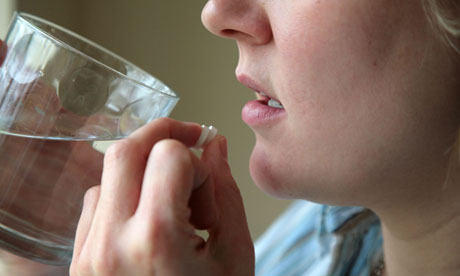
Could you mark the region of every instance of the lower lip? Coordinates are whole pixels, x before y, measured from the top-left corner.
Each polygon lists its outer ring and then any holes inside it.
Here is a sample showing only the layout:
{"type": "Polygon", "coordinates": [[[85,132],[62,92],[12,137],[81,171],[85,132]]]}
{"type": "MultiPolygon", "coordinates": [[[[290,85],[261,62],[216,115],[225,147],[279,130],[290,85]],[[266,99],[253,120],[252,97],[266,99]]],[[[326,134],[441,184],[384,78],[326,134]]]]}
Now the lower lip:
{"type": "Polygon", "coordinates": [[[257,100],[249,101],[243,108],[242,113],[242,117],[243,121],[251,127],[255,127],[268,124],[273,123],[280,119],[280,118],[286,114],[285,110],[283,109],[271,107],[267,105],[268,100],[264,99],[257,100]]]}

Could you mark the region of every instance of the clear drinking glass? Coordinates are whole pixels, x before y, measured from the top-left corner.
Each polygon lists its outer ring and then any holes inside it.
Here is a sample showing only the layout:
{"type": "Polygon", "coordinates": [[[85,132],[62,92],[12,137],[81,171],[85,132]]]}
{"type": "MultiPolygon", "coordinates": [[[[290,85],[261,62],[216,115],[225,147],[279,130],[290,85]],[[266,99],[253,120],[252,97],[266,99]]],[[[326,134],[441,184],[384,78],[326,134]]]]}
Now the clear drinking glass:
{"type": "Polygon", "coordinates": [[[104,147],[107,142],[125,137],[138,128],[156,118],[168,116],[179,99],[174,92],[157,79],[125,60],[78,35],[52,23],[26,13],[16,13],[13,19],[1,53],[6,51],[6,56],[0,67],[0,247],[16,254],[49,264],[65,264],[70,263],[75,232],[81,210],[83,195],[89,187],[100,184],[104,147]]]}

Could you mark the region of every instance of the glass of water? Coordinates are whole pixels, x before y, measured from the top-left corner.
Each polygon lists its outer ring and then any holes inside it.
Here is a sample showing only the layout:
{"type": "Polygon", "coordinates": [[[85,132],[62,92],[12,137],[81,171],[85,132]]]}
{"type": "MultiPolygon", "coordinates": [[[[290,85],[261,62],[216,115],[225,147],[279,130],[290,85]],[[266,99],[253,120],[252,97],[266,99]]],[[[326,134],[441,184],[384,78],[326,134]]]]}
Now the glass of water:
{"type": "Polygon", "coordinates": [[[24,13],[18,13],[14,16],[1,53],[6,52],[5,58],[0,67],[0,247],[18,255],[49,264],[61,265],[70,263],[75,232],[81,210],[84,193],[88,188],[100,184],[104,150],[108,142],[123,138],[155,118],[168,116],[179,99],[174,92],[156,78],[116,55],[72,32],[40,18],[24,13]]]}

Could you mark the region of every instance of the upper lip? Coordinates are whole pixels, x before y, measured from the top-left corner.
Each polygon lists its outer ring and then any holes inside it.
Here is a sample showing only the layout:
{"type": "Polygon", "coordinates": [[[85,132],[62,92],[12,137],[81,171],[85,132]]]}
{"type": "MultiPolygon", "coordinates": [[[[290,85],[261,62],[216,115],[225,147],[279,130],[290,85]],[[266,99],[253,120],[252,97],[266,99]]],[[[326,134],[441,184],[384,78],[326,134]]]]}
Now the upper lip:
{"type": "Polygon", "coordinates": [[[262,86],[258,83],[251,77],[249,75],[243,74],[238,74],[237,77],[238,81],[244,85],[245,86],[251,89],[260,94],[262,94],[267,97],[274,100],[279,102],[279,100],[272,95],[270,91],[266,88],[262,86]]]}

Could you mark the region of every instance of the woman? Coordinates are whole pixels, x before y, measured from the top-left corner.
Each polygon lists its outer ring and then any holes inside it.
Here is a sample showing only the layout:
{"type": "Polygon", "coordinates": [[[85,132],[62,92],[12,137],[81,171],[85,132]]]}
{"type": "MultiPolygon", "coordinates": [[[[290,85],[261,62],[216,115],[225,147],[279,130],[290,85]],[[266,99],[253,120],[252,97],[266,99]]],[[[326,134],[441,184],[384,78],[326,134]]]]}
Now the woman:
{"type": "MultiPolygon", "coordinates": [[[[280,102],[285,109],[268,111],[249,103],[243,111],[243,118],[254,130],[257,140],[251,159],[251,173],[256,183],[264,190],[276,196],[305,199],[327,204],[366,206],[381,218],[384,241],[385,269],[387,275],[459,275],[460,253],[455,236],[459,226],[458,148],[456,142],[459,125],[458,64],[455,51],[449,46],[457,46],[455,38],[448,35],[450,44],[443,40],[443,32],[450,31],[440,22],[429,22],[424,5],[431,9],[438,4],[446,10],[429,10],[436,15],[456,16],[454,23],[458,24],[458,2],[452,1],[308,1],[241,1],[232,5],[227,1],[209,1],[203,15],[205,25],[214,33],[237,40],[240,53],[240,60],[236,73],[240,81],[257,91],[261,91],[280,102]]],[[[342,262],[336,262],[336,266],[324,273],[355,273],[350,266],[339,267],[342,262]]],[[[383,265],[375,263],[377,271],[383,265]]]]}
{"type": "MultiPolygon", "coordinates": [[[[251,176],[261,189],[274,196],[312,201],[322,204],[342,206],[362,206],[373,211],[358,207],[330,207],[299,201],[272,229],[257,247],[257,272],[261,275],[460,275],[460,200],[458,132],[460,124],[459,64],[455,53],[459,3],[454,0],[372,0],[292,0],[209,0],[201,15],[205,26],[216,35],[236,40],[241,55],[236,72],[239,81],[256,91],[258,100],[250,102],[243,108],[243,120],[253,129],[257,139],[250,161],[251,176]],[[380,218],[383,237],[383,258],[380,249],[380,227],[374,213],[380,218]]],[[[162,118],[139,130],[130,137],[112,146],[106,154],[102,185],[88,191],[77,234],[70,275],[253,275],[255,258],[241,199],[226,162],[227,151],[225,139],[220,135],[206,147],[200,160],[189,151],[200,135],[200,126],[162,118]],[[209,238],[205,241],[193,233],[195,228],[208,230],[209,238]]]]}
{"type": "MultiPolygon", "coordinates": [[[[247,104],[243,110],[243,120],[254,130],[257,140],[250,162],[251,175],[259,187],[274,196],[310,200],[324,204],[348,206],[365,206],[377,214],[382,223],[384,262],[369,262],[367,273],[390,275],[460,275],[460,248],[457,234],[460,229],[460,193],[457,139],[460,123],[459,64],[452,48],[457,42],[439,21],[430,21],[425,7],[445,6],[447,14],[440,10],[428,10],[436,15],[455,16],[456,1],[424,2],[419,0],[393,1],[388,0],[312,1],[209,0],[201,16],[206,27],[215,34],[236,40],[241,55],[236,72],[239,81],[257,92],[259,100],[247,104]]],[[[112,148],[106,159],[104,178],[100,192],[90,191],[80,225],[71,272],[75,275],[122,275],[135,268],[147,274],[164,275],[250,275],[254,272],[251,245],[240,200],[225,162],[225,144],[221,136],[206,149],[202,160],[195,159],[186,148],[196,141],[198,126],[163,120],[153,124],[112,148]],[[190,215],[195,227],[209,229],[210,237],[206,243],[196,237],[188,219],[190,215]],[[126,186],[126,182],[138,184],[143,189],[126,186]],[[122,211],[114,202],[126,201],[122,211]],[[192,197],[191,212],[186,202],[192,197]]],[[[348,262],[330,261],[325,269],[311,270],[309,275],[359,275],[348,262]]],[[[379,238],[376,233],[370,241],[362,239],[362,249],[353,251],[357,256],[379,238]]],[[[349,253],[332,248],[333,252],[320,252],[323,256],[349,253]]],[[[318,264],[313,263],[297,273],[306,273],[318,264]]],[[[303,258],[319,253],[303,251],[303,258]]],[[[369,254],[378,255],[378,250],[368,250],[369,254]]],[[[368,230],[375,223],[368,220],[368,230]]],[[[279,273],[291,273],[288,268],[279,273]]],[[[287,249],[281,256],[290,255],[287,249]]],[[[304,239],[312,238],[305,232],[304,239]]],[[[280,265],[286,260],[278,258],[280,265]]]]}

